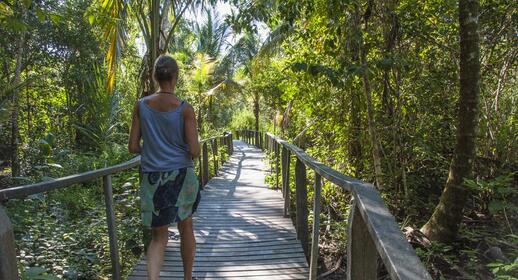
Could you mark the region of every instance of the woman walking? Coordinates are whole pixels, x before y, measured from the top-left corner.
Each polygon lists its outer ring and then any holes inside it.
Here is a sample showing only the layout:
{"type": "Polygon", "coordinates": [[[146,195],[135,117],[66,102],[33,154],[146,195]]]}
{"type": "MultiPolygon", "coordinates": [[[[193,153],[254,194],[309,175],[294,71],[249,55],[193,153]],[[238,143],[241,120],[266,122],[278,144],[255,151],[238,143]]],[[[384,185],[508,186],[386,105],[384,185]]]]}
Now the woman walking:
{"type": "Polygon", "coordinates": [[[155,62],[153,76],[159,87],[158,91],[138,101],[134,109],[128,146],[131,153],[140,153],[142,172],[140,191],[142,219],[145,227],[151,228],[151,239],[146,253],[147,257],[148,280],[158,280],[164,257],[164,253],[168,240],[168,226],[177,222],[181,240],[181,253],[184,270],[184,279],[191,280],[196,245],[193,230],[192,214],[195,212],[200,199],[199,184],[194,169],[193,158],[199,157],[200,149],[193,107],[175,96],[175,89],[179,72],[178,65],[172,57],[163,54],[155,62]],[[143,144],[139,143],[142,138],[143,144]]]}

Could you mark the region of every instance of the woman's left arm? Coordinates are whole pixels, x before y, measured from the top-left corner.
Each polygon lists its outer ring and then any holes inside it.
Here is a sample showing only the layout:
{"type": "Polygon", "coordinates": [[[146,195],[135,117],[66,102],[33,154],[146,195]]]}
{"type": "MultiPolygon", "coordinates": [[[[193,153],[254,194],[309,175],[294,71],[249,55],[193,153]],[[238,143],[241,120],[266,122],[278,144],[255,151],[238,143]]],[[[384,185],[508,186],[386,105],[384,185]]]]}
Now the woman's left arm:
{"type": "Polygon", "coordinates": [[[138,101],[135,105],[133,112],[128,145],[128,149],[130,153],[134,153],[137,154],[141,152],[141,146],[140,142],[141,136],[140,123],[139,108],[139,104],[138,101]]]}
{"type": "Polygon", "coordinates": [[[189,147],[189,150],[193,158],[196,158],[200,156],[201,150],[198,138],[197,126],[196,123],[197,123],[196,118],[193,107],[189,104],[185,104],[187,105],[183,112],[184,123],[185,131],[185,139],[189,147]]]}

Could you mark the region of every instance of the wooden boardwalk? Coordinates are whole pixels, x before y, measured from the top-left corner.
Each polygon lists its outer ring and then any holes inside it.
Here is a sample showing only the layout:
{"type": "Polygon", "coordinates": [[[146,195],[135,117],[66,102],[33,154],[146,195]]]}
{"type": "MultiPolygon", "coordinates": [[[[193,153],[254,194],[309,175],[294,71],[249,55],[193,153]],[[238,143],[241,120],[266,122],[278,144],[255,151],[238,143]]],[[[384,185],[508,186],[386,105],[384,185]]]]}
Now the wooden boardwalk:
{"type": "MultiPolygon", "coordinates": [[[[283,217],[283,202],[281,192],[268,189],[264,182],[266,166],[263,162],[263,152],[240,141],[234,141],[234,153],[228,162],[219,170],[219,176],[213,178],[206,186],[202,194],[202,200],[195,217],[195,232],[197,240],[197,247],[194,274],[198,279],[280,279],[308,279],[308,265],[301,246],[296,237],[296,231],[290,219],[283,217]]],[[[183,269],[180,255],[178,230],[171,228],[169,242],[166,250],[165,261],[161,274],[161,279],[183,279],[183,269]]],[[[144,257],[136,266],[128,279],[141,280],[146,279],[146,265],[144,257]]]]}

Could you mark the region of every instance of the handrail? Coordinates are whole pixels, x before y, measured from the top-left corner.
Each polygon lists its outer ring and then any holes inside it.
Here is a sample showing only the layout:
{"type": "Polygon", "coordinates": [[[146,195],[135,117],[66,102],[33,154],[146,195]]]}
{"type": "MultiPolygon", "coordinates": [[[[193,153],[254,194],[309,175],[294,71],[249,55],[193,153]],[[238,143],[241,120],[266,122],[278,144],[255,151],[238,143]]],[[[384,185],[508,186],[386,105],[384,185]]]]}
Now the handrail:
{"type": "MultiPolygon", "coordinates": [[[[88,182],[101,177],[117,173],[140,165],[140,156],[137,156],[127,161],[113,166],[108,167],[71,175],[68,176],[32,184],[19,186],[0,190],[0,203],[11,199],[23,198],[27,196],[69,186],[70,185],[88,182]]],[[[203,145],[209,142],[213,142],[216,140],[231,134],[228,134],[224,136],[216,136],[201,140],[199,144],[203,145]]]]}
{"type": "MultiPolygon", "coordinates": [[[[105,200],[110,248],[110,254],[113,272],[112,279],[121,279],[120,265],[118,251],[116,231],[115,217],[113,209],[113,195],[112,190],[111,175],[140,165],[140,155],[128,161],[112,166],[47,181],[0,190],[0,203],[6,202],[11,199],[22,199],[30,195],[41,193],[70,186],[75,184],[88,182],[102,177],[105,200]]],[[[13,229],[10,220],[1,204],[0,205],[0,279],[19,279],[16,258],[15,243],[13,229]]],[[[214,171],[217,175],[218,164],[217,160],[218,154],[218,141],[223,145],[227,147],[227,152],[229,155],[233,152],[232,133],[226,133],[222,136],[216,136],[206,139],[201,140],[202,150],[202,156],[199,160],[199,173],[201,188],[207,183],[210,178],[208,153],[209,153],[208,145],[210,144],[212,149],[214,171]]]]}
{"type": "MultiPolygon", "coordinates": [[[[307,198],[305,167],[308,167],[315,172],[314,220],[311,251],[309,255],[310,261],[310,279],[316,279],[316,262],[318,258],[319,221],[320,207],[320,191],[321,185],[320,176],[344,190],[352,193],[354,200],[349,219],[348,262],[348,279],[377,279],[377,258],[380,257],[392,279],[405,280],[432,279],[428,272],[400,230],[395,218],[389,211],[379,193],[373,185],[345,175],[318,161],[296,146],[272,134],[248,130],[236,133],[263,149],[263,141],[267,148],[275,153],[276,178],[278,178],[279,149],[282,148],[282,183],[285,200],[289,201],[289,161],[290,153],[296,156],[297,161],[295,174],[297,209],[297,231],[306,254],[308,245],[306,196],[307,198]]],[[[285,203],[285,213],[289,212],[289,204],[285,203]]]]}
{"type": "Polygon", "coordinates": [[[123,171],[138,166],[140,163],[140,155],[125,162],[112,166],[77,174],[32,184],[19,186],[0,190],[0,201],[6,201],[12,199],[19,199],[31,195],[66,187],[75,184],[83,183],[91,181],[95,179],[123,171]]]}

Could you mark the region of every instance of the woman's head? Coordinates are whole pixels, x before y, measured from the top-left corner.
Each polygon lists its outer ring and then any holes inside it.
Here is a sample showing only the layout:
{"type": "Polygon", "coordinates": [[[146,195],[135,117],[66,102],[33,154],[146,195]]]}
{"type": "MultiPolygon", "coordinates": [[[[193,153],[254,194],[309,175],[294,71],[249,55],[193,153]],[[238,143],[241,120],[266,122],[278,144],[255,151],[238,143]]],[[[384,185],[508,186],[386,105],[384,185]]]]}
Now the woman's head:
{"type": "Polygon", "coordinates": [[[156,60],[154,66],[153,76],[156,82],[160,84],[166,82],[176,82],[178,77],[179,71],[178,65],[175,59],[168,55],[160,55],[156,60]]]}

